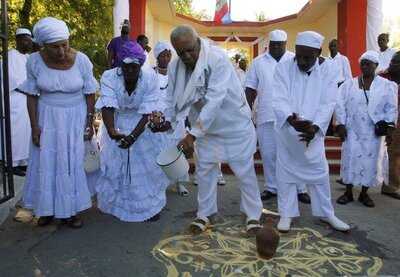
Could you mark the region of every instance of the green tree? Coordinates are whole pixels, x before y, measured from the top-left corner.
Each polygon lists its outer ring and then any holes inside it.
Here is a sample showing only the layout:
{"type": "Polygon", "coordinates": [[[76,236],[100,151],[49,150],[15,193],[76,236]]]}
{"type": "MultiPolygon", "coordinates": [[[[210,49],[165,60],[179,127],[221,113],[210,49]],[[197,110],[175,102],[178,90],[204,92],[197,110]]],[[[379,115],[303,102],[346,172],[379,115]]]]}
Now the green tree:
{"type": "Polygon", "coordinates": [[[113,0],[59,0],[55,1],[45,0],[12,0],[8,2],[9,22],[10,45],[15,45],[13,40],[16,28],[20,26],[30,28],[41,18],[48,16],[52,16],[64,20],[70,28],[71,35],[70,40],[72,47],[87,54],[93,63],[95,68],[95,73],[98,77],[104,71],[107,65],[106,54],[106,46],[113,34],[113,18],[112,16],[113,0]]]}
{"type": "Polygon", "coordinates": [[[199,20],[211,20],[211,19],[210,15],[207,14],[205,10],[195,11],[192,8],[192,4],[193,0],[175,0],[174,3],[176,12],[184,15],[190,16],[199,20]]]}

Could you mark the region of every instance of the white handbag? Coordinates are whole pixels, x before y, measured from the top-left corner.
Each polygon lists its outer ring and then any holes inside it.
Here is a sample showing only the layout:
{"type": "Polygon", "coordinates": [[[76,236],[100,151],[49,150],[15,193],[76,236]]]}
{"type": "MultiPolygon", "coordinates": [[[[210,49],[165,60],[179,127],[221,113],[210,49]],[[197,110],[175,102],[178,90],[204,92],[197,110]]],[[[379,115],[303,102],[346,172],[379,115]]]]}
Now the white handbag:
{"type": "Polygon", "coordinates": [[[86,172],[87,173],[91,173],[96,171],[101,168],[100,167],[100,157],[99,148],[96,141],[95,137],[94,137],[89,141],[85,141],[85,147],[84,168],[86,172]]]}

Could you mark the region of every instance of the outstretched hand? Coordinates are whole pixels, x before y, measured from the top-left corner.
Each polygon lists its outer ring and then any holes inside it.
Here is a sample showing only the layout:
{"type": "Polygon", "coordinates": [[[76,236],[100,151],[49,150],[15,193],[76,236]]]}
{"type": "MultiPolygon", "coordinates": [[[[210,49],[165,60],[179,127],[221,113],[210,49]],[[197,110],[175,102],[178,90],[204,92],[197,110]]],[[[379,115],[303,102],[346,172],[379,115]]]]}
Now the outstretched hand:
{"type": "Polygon", "coordinates": [[[183,154],[184,153],[186,158],[190,158],[193,156],[194,150],[194,145],[195,137],[192,135],[191,134],[187,134],[178,144],[177,146],[178,148],[183,150],[183,154]]]}

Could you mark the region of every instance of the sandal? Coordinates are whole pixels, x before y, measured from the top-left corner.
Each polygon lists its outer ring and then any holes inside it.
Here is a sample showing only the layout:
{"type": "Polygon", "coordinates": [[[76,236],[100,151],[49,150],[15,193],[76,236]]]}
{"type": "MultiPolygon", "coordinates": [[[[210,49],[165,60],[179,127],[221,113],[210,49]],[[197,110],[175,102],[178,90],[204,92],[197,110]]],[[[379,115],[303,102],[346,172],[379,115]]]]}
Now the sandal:
{"type": "Polygon", "coordinates": [[[189,191],[186,188],[183,183],[179,183],[178,181],[177,186],[177,191],[180,196],[184,197],[189,195],[189,191]]]}
{"type": "Polygon", "coordinates": [[[259,221],[260,220],[248,219],[246,222],[246,233],[251,236],[255,236],[257,233],[262,227],[262,226],[259,221]]]}
{"type": "Polygon", "coordinates": [[[210,223],[209,219],[206,217],[199,218],[198,216],[190,225],[189,228],[192,234],[196,235],[201,233],[203,232],[209,227],[210,223]]]}

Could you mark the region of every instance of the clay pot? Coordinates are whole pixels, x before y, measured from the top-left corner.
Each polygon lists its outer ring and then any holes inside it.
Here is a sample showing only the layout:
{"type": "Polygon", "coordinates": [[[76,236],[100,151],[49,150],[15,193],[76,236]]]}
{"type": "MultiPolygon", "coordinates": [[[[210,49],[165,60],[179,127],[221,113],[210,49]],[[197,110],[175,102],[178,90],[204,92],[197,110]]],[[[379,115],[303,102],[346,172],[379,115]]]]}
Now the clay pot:
{"type": "Polygon", "coordinates": [[[261,229],[257,232],[256,237],[256,245],[258,254],[261,258],[269,260],[270,259],[274,256],[279,245],[280,237],[279,233],[273,226],[272,222],[267,221],[261,229]]]}

